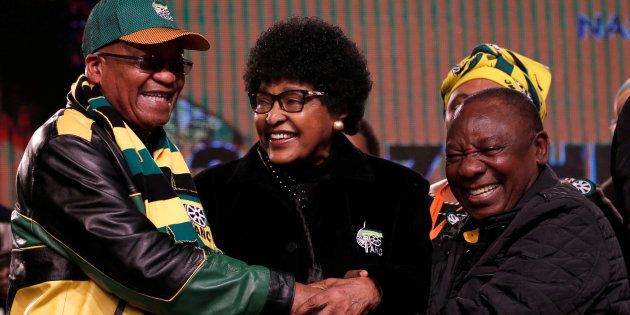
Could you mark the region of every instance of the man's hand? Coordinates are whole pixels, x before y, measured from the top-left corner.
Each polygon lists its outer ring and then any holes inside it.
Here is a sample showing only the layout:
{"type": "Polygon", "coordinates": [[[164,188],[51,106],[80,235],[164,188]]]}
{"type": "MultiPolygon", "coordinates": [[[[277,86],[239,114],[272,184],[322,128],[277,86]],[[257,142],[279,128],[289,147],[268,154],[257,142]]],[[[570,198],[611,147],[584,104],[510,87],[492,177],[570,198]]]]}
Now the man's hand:
{"type": "Polygon", "coordinates": [[[292,314],[348,314],[352,315],[357,314],[365,314],[377,306],[381,300],[381,292],[374,280],[368,277],[366,272],[359,270],[346,273],[346,277],[351,276],[356,277],[343,279],[331,278],[326,280],[311,284],[309,286],[323,291],[313,296],[295,310],[295,306],[298,305],[294,300],[294,306],[292,310],[292,314]]]}
{"type": "Polygon", "coordinates": [[[345,273],[344,277],[345,279],[359,277],[368,277],[368,272],[367,270],[359,269],[357,270],[350,270],[345,273]]]}
{"type": "Polygon", "coordinates": [[[321,292],[325,289],[321,286],[312,286],[314,285],[309,286],[296,282],[294,289],[294,298],[291,310],[291,314],[296,314],[296,310],[309,299],[316,294],[321,292]]]}

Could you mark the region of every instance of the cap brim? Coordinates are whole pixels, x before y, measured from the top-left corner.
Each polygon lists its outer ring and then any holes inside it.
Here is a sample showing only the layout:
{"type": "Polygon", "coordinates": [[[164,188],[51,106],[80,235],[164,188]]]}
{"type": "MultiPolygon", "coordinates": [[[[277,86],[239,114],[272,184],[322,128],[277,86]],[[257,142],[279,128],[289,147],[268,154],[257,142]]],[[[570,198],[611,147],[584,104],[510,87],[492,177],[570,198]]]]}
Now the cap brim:
{"type": "Polygon", "coordinates": [[[174,40],[180,40],[182,44],[182,49],[205,51],[210,48],[210,44],[201,34],[193,32],[181,30],[182,29],[162,28],[148,28],[120,37],[120,40],[127,42],[144,45],[152,45],[165,43],[174,40]]]}

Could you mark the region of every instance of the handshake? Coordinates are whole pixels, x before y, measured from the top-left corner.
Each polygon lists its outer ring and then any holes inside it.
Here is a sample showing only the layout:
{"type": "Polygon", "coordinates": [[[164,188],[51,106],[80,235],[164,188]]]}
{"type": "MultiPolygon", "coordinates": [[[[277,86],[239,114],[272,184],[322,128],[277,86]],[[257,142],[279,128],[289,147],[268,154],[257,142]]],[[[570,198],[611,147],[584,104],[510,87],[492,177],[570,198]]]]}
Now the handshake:
{"type": "Polygon", "coordinates": [[[382,294],[380,288],[374,280],[368,277],[368,272],[365,270],[351,270],[346,273],[343,279],[335,278],[331,278],[306,285],[298,283],[295,286],[295,292],[293,304],[291,311],[291,315],[312,314],[366,314],[380,303],[382,294]]]}

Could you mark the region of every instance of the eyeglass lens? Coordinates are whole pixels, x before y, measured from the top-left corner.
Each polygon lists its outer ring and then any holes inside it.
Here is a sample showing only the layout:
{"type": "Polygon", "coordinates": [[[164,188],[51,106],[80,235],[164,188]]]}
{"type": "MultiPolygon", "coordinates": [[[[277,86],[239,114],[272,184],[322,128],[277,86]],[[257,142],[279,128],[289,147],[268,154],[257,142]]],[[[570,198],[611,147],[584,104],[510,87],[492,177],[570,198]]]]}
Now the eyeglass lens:
{"type": "Polygon", "coordinates": [[[250,100],[252,108],[256,113],[263,114],[269,112],[272,108],[276,100],[278,100],[282,109],[287,112],[293,113],[294,112],[300,112],[304,105],[305,91],[297,90],[289,90],[281,93],[277,95],[273,95],[262,92],[258,92],[252,95],[250,100]]]}
{"type": "Polygon", "coordinates": [[[190,71],[193,65],[192,61],[187,60],[182,57],[174,59],[168,61],[153,55],[136,57],[137,56],[122,55],[103,52],[96,52],[95,54],[99,56],[116,58],[125,60],[134,61],[138,68],[147,72],[152,73],[160,71],[168,65],[168,69],[174,73],[179,74],[187,75],[190,71]]]}
{"type": "Polygon", "coordinates": [[[185,75],[189,73],[192,67],[192,62],[188,61],[183,58],[174,59],[174,60],[167,61],[161,58],[153,56],[140,57],[138,64],[141,69],[146,71],[155,72],[159,71],[163,69],[168,65],[168,69],[176,73],[185,75]]]}

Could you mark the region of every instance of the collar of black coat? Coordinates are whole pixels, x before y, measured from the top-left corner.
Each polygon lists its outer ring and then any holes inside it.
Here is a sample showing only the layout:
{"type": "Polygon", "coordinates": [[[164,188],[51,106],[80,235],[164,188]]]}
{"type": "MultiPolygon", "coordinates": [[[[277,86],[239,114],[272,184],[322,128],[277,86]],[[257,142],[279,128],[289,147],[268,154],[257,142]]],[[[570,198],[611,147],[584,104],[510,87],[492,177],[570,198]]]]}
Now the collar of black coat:
{"type": "Polygon", "coordinates": [[[510,229],[516,229],[526,225],[531,220],[536,218],[540,215],[539,211],[549,211],[545,208],[529,209],[528,213],[521,213],[521,210],[536,197],[541,197],[545,198],[544,193],[550,188],[557,185],[561,185],[557,176],[553,170],[546,164],[539,174],[533,185],[530,187],[519,201],[516,206],[498,214],[488,217],[479,223],[472,219],[467,221],[461,231],[470,231],[479,228],[479,244],[488,244],[492,242],[510,226],[510,229]],[[514,220],[519,221],[517,225],[511,224],[514,220]]]}
{"type": "MultiPolygon", "coordinates": [[[[330,169],[330,176],[331,180],[339,180],[369,182],[375,182],[374,175],[368,159],[377,159],[374,157],[370,157],[352,145],[352,143],[344,136],[340,134],[336,134],[333,139],[330,156],[328,161],[330,169]]],[[[260,171],[265,169],[264,165],[258,156],[257,149],[260,144],[256,143],[241,160],[234,173],[227,183],[235,183],[255,181],[267,176],[265,173],[260,171]]]]}
{"type": "Polygon", "coordinates": [[[512,209],[507,211],[515,211],[520,209],[532,199],[542,191],[559,183],[559,179],[553,170],[547,165],[545,165],[534,183],[527,191],[519,201],[516,206],[512,209]]]}

